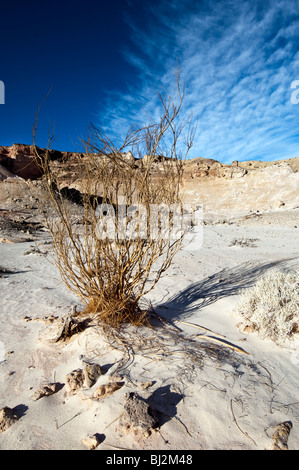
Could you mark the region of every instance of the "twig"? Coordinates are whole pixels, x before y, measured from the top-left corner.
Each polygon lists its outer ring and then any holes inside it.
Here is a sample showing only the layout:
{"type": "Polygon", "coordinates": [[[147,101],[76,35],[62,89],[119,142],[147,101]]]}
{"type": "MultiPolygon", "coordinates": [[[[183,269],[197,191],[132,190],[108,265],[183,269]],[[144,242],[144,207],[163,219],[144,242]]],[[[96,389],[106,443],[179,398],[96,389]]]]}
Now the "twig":
{"type": "Polygon", "coordinates": [[[241,429],[237,422],[233,409],[233,399],[231,399],[230,404],[230,406],[233,418],[233,422],[234,422],[241,433],[246,437],[253,442],[256,447],[257,445],[253,438],[252,438],[245,432],[241,429]]]}
{"type": "Polygon", "coordinates": [[[265,366],[263,366],[261,362],[258,362],[258,366],[259,365],[266,371],[269,376],[270,382],[271,390],[272,394],[274,390],[274,384],[272,379],[272,375],[271,374],[265,366]]]}
{"type": "Polygon", "coordinates": [[[173,418],[177,420],[178,424],[180,424],[180,425],[191,438],[192,436],[188,430],[185,424],[176,416],[171,416],[166,413],[161,411],[162,410],[158,410],[159,412],[172,419],[173,418]]]}
{"type": "Polygon", "coordinates": [[[199,389],[198,393],[205,387],[209,385],[213,387],[214,389],[223,393],[226,393],[227,391],[226,389],[222,389],[216,386],[212,383],[211,382],[207,382],[199,389]]]}
{"type": "Polygon", "coordinates": [[[232,344],[227,341],[221,340],[217,338],[215,338],[211,336],[201,335],[197,335],[197,337],[200,337],[207,340],[211,340],[221,344],[221,345],[226,346],[236,351],[237,352],[248,355],[250,354],[245,351],[245,350],[232,344]]]}
{"type": "Polygon", "coordinates": [[[212,333],[220,337],[224,338],[226,337],[220,334],[216,333],[209,329],[196,324],[183,321],[178,321],[178,323],[179,323],[195,327],[202,330],[212,333]]]}
{"type": "Polygon", "coordinates": [[[192,437],[191,433],[188,430],[186,426],[178,417],[174,416],[174,417],[178,422],[181,426],[182,427],[183,427],[186,433],[191,437],[192,437]]]}
{"type": "Polygon", "coordinates": [[[162,434],[160,429],[158,427],[157,432],[159,433],[163,440],[165,444],[168,444],[169,442],[170,441],[166,440],[162,434]]]}
{"type": "Polygon", "coordinates": [[[71,418],[63,423],[64,424],[58,425],[58,423],[57,419],[55,419],[56,423],[56,429],[59,429],[60,428],[71,421],[75,418],[83,413],[85,411],[81,410],[83,411],[80,411],[77,413],[71,418]]]}
{"type": "Polygon", "coordinates": [[[115,422],[121,418],[124,414],[126,412],[122,412],[121,414],[110,423],[105,427],[105,430],[109,427],[115,422]]]}

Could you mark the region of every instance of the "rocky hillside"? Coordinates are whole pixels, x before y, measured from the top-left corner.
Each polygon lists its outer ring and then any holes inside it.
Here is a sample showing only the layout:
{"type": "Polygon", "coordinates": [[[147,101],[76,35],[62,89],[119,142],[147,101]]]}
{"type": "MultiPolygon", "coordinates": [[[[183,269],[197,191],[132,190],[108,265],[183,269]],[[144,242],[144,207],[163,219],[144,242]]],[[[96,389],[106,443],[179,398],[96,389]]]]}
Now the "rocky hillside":
{"type": "Polygon", "coordinates": [[[186,202],[198,201],[203,204],[205,212],[226,216],[237,216],[252,212],[259,212],[275,210],[289,210],[299,207],[299,157],[291,159],[272,162],[259,162],[255,161],[235,162],[231,165],[225,165],[213,160],[194,159],[186,163],[182,191],[186,202]]]}
{"type": "MultiPolygon", "coordinates": [[[[227,217],[236,217],[251,213],[278,210],[289,210],[299,207],[299,157],[291,159],[272,162],[261,162],[257,161],[235,162],[231,165],[223,164],[216,160],[201,158],[196,158],[185,162],[182,186],[182,194],[185,202],[203,206],[205,214],[227,217]]],[[[38,181],[42,175],[41,171],[34,158],[33,147],[19,144],[15,144],[10,147],[0,147],[0,205],[12,198],[22,198],[28,189],[28,181],[36,180],[35,188],[38,194],[38,181]]],[[[54,169],[59,175],[62,187],[72,188],[80,192],[80,161],[82,154],[51,150],[50,154],[54,169]]],[[[123,157],[135,165],[140,165],[140,160],[134,159],[130,152],[123,157]]],[[[154,165],[158,172],[161,161],[157,158],[154,165]]]]}

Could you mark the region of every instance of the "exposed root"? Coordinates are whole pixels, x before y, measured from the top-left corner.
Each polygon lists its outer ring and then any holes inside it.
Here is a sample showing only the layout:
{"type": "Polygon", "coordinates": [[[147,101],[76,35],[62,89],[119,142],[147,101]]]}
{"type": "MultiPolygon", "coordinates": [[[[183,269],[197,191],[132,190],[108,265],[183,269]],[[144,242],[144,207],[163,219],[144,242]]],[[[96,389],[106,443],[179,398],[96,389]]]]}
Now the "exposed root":
{"type": "Polygon", "coordinates": [[[66,341],[76,334],[77,334],[85,330],[88,326],[91,320],[91,319],[87,318],[82,321],[79,321],[70,315],[68,316],[67,316],[63,323],[63,325],[55,340],[55,342],[64,341],[66,341]]]}
{"type": "Polygon", "coordinates": [[[241,433],[248,439],[256,446],[258,446],[257,445],[253,438],[250,437],[246,432],[242,430],[238,423],[236,419],[236,417],[234,413],[233,406],[233,401],[231,398],[230,405],[233,418],[233,421],[241,433]]]}

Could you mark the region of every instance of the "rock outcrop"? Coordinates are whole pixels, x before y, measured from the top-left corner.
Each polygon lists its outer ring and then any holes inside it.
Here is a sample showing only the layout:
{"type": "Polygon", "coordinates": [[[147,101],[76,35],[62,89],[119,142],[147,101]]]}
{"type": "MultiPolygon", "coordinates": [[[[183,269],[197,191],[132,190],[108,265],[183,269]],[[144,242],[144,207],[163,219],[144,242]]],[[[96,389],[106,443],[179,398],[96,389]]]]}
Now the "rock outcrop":
{"type": "Polygon", "coordinates": [[[202,204],[205,212],[225,217],[241,216],[251,212],[259,212],[283,209],[287,210],[299,207],[299,173],[296,169],[297,158],[278,162],[257,162],[251,166],[246,162],[242,162],[237,166],[225,165],[213,163],[200,172],[196,172],[197,163],[193,161],[187,162],[182,185],[182,194],[185,202],[202,204]]]}
{"type": "Polygon", "coordinates": [[[31,146],[19,144],[14,144],[10,147],[0,147],[0,164],[7,170],[13,174],[17,176],[21,177],[25,179],[35,179],[40,177],[42,173],[40,168],[37,163],[34,157],[33,147],[31,146]]]}
{"type": "MultiPolygon", "coordinates": [[[[187,160],[184,164],[184,171],[181,184],[182,194],[184,202],[203,206],[204,212],[226,217],[243,215],[252,212],[278,210],[287,210],[299,207],[299,157],[272,162],[252,161],[239,162],[234,160],[231,165],[222,163],[214,159],[198,158],[187,160]]],[[[5,203],[12,198],[21,198],[26,192],[26,180],[38,180],[43,175],[34,156],[33,146],[16,144],[9,147],[0,147],[0,203],[5,203]]],[[[79,202],[82,191],[82,170],[84,163],[84,155],[80,153],[65,152],[49,150],[53,170],[58,177],[59,186],[72,201],[79,202]]],[[[137,159],[129,152],[123,154],[124,163],[134,166],[145,165],[148,160],[147,155],[142,159],[137,159]]],[[[153,174],[159,174],[163,166],[163,157],[158,156],[154,159],[153,168],[153,174]]],[[[37,149],[41,154],[44,149],[37,149]]]]}
{"type": "MultiPolygon", "coordinates": [[[[15,144],[11,146],[0,146],[0,181],[1,179],[1,167],[8,171],[12,174],[20,177],[26,180],[34,180],[42,176],[42,171],[36,159],[33,145],[15,144]]],[[[52,161],[58,160],[65,161],[72,155],[81,155],[70,152],[63,152],[55,150],[49,150],[49,156],[52,161]]],[[[37,151],[40,155],[45,151],[43,149],[36,147],[37,151]]]]}

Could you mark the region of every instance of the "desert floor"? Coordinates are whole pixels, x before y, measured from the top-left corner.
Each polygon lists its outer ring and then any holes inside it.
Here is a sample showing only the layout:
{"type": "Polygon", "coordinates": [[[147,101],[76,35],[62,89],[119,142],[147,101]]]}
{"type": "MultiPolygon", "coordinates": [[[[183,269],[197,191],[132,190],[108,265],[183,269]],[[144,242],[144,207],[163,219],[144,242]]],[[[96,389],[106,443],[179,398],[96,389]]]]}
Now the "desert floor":
{"type": "Polygon", "coordinates": [[[117,335],[106,336],[99,325],[91,326],[65,343],[51,341],[57,320],[82,307],[78,298],[64,287],[56,267],[47,260],[51,247],[47,232],[38,232],[32,237],[25,233],[0,233],[0,265],[8,271],[1,274],[0,335],[0,378],[0,409],[8,405],[20,417],[0,437],[0,449],[67,449],[88,449],[81,440],[96,433],[99,437],[98,451],[123,449],[188,450],[212,449],[247,450],[272,449],[274,427],[283,422],[292,421],[292,427],[288,440],[289,449],[299,449],[299,338],[280,345],[255,333],[244,333],[238,325],[243,319],[237,309],[241,291],[251,286],[262,275],[272,269],[293,269],[299,266],[299,209],[291,211],[280,211],[236,219],[216,220],[206,224],[200,229],[194,235],[194,239],[180,250],[169,270],[148,297],[157,312],[170,322],[150,328],[125,327],[117,335]],[[146,434],[128,427],[123,421],[125,400],[129,392],[137,392],[155,410],[159,425],[156,430],[146,434]],[[91,388],[84,387],[73,395],[67,392],[66,375],[82,366],[87,361],[99,364],[104,372],[91,388]],[[121,381],[121,387],[108,397],[96,401],[92,396],[98,386],[121,381]],[[39,387],[53,382],[61,384],[57,393],[34,400],[33,395],[39,387]]]}

